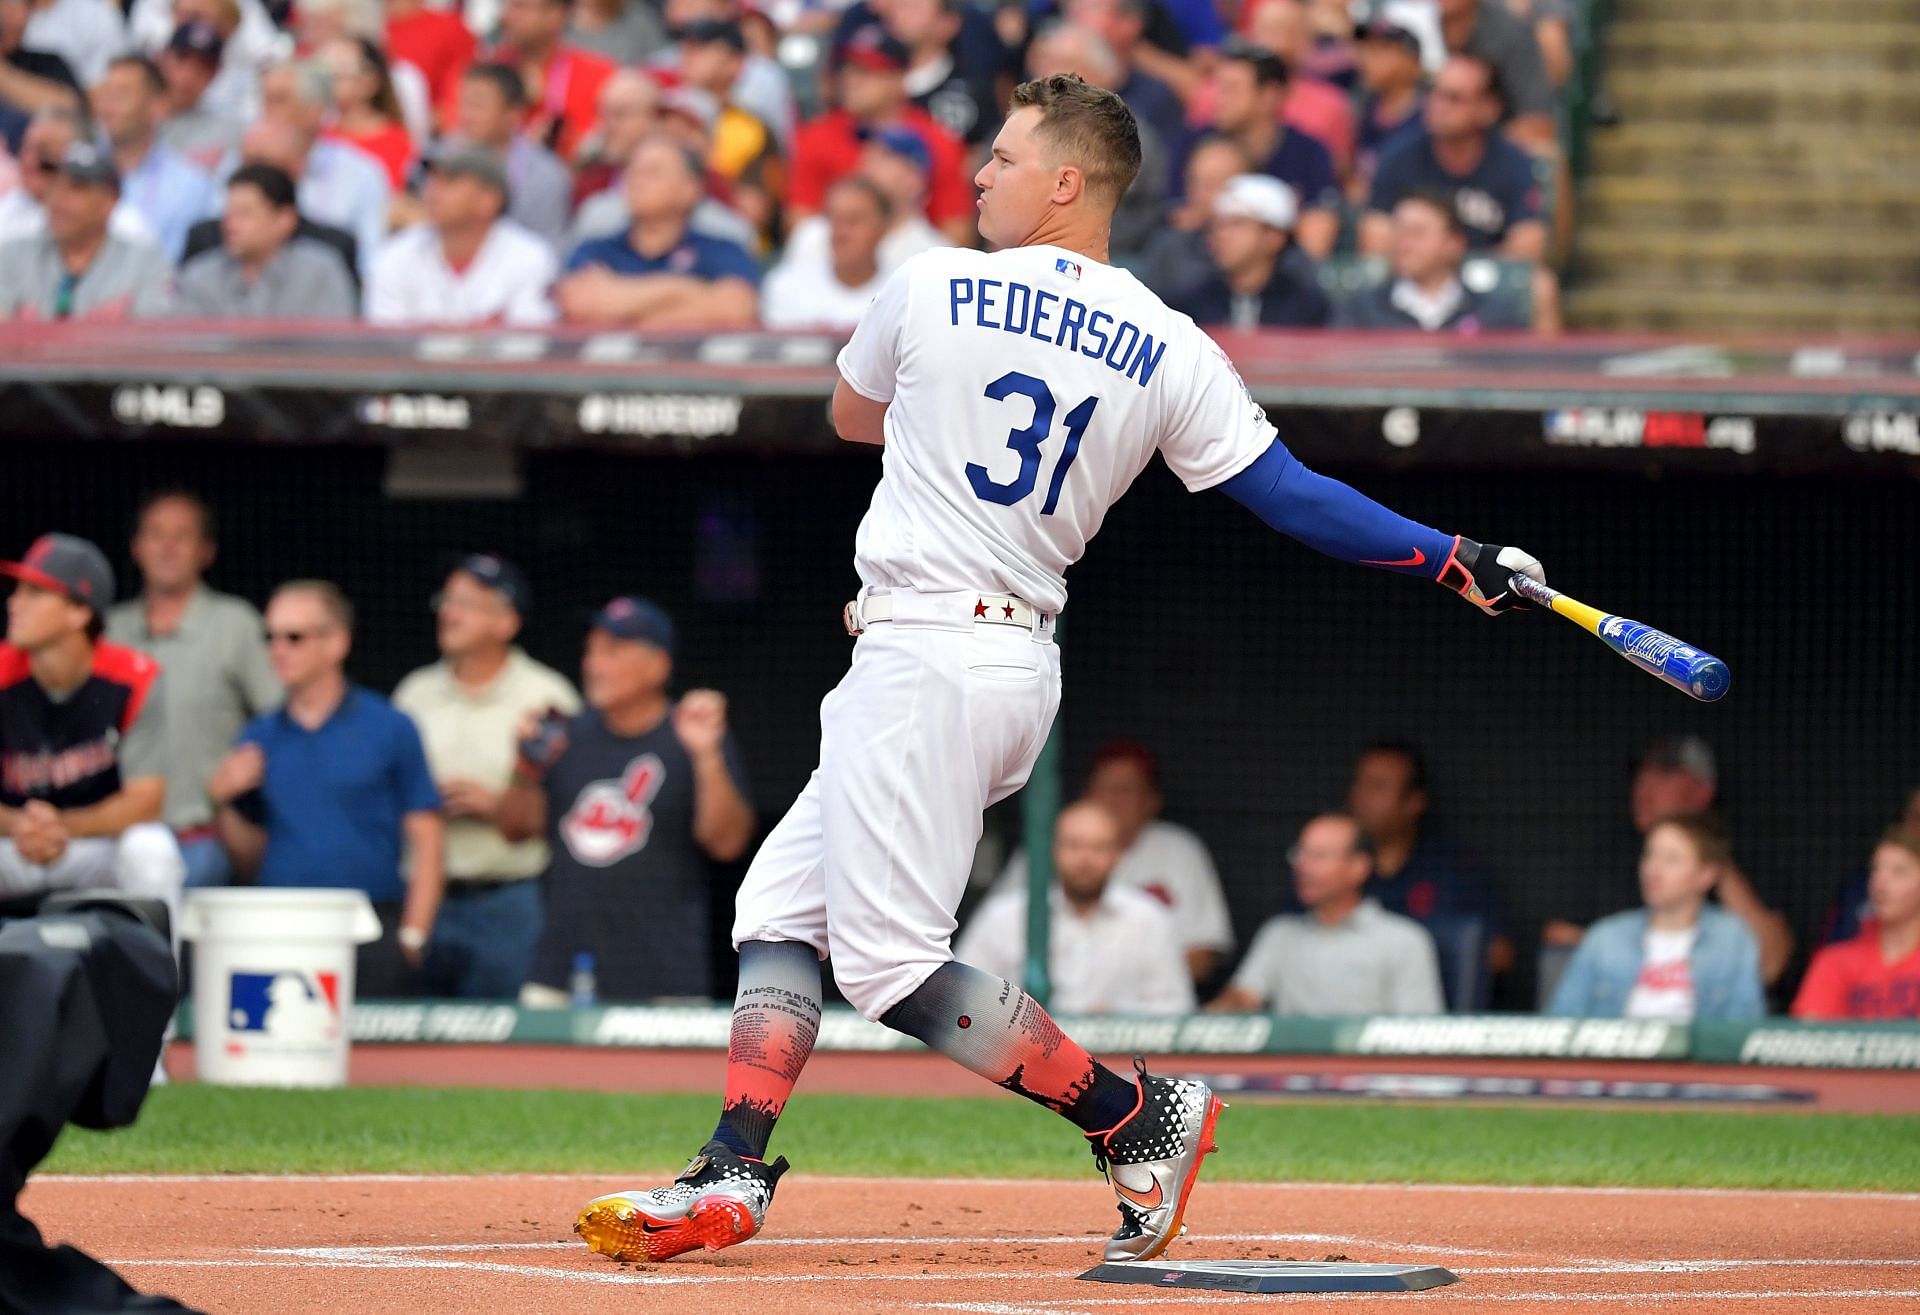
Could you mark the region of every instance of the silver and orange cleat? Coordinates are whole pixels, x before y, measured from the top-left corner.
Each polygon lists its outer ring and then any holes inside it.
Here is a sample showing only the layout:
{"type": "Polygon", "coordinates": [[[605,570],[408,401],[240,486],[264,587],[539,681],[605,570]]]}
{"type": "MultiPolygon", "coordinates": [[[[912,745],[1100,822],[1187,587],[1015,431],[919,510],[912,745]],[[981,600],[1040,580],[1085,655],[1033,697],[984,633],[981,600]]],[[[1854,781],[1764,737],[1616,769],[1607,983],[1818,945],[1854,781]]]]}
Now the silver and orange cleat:
{"type": "Polygon", "coordinates": [[[1182,1218],[1205,1156],[1217,1149],[1214,1138],[1217,1119],[1226,1106],[1202,1081],[1149,1077],[1142,1059],[1136,1058],[1138,1101],[1129,1117],[1108,1131],[1088,1134],[1096,1162],[1116,1195],[1121,1222],[1103,1252],[1107,1261],[1145,1261],[1158,1256],[1186,1230],[1182,1218]]]}
{"type": "Polygon", "coordinates": [[[709,1143],[667,1187],[608,1194],[586,1203],[575,1220],[574,1232],[583,1238],[591,1251],[622,1262],[645,1263],[662,1261],[699,1247],[715,1250],[747,1241],[761,1229],[778,1180],[789,1166],[784,1156],[769,1163],[742,1157],[717,1141],[709,1143]]]}

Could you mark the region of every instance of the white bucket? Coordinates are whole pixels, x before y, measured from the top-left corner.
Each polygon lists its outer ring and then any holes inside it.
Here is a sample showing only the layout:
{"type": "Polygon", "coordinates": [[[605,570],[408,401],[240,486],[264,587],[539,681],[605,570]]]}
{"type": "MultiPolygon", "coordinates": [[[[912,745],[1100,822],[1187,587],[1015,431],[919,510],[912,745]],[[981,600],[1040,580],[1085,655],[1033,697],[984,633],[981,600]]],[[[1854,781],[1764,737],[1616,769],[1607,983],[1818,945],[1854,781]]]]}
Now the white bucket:
{"type": "Polygon", "coordinates": [[[211,1084],[247,1086],[338,1087],[346,1085],[350,1037],[347,1022],[354,995],[355,946],[378,940],[382,928],[365,893],[352,890],[316,889],[213,888],[187,891],[181,936],[195,943],[193,972],[194,1036],[198,1079],[211,1084]]]}

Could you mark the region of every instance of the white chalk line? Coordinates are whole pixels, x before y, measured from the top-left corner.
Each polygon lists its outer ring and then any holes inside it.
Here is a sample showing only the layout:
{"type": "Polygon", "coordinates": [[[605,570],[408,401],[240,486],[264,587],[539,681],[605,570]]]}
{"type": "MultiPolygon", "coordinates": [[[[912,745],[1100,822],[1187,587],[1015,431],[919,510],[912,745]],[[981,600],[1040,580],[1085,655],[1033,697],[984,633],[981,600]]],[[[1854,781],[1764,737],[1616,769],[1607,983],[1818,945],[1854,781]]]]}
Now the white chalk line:
{"type": "MultiPolygon", "coordinates": [[[[1281,1192],[1299,1191],[1581,1196],[1783,1200],[1788,1199],[1920,1203],[1920,1193],[1873,1190],[1471,1184],[1371,1182],[1261,1181],[1208,1178],[1206,1185],[1281,1192]]],[[[326,1184],[346,1185],[520,1182],[604,1182],[637,1176],[630,1173],[516,1173],[476,1174],[344,1173],[334,1174],[55,1174],[35,1175],[32,1186],[141,1185],[216,1185],[225,1183],[326,1184]]],[[[1028,1190],[1048,1188],[1081,1189],[1088,1184],[1076,1179],[1046,1178],[848,1175],[795,1173],[786,1181],[828,1184],[1004,1188],[1028,1190]]]]}
{"type": "MultiPolygon", "coordinates": [[[[605,1285],[671,1287],[713,1284],[844,1282],[939,1282],[941,1276],[931,1273],[868,1273],[852,1267],[831,1272],[784,1275],[759,1272],[725,1273],[640,1274],[610,1269],[572,1269],[471,1260],[435,1259],[412,1256],[371,1256],[357,1259],[308,1260],[299,1258],[253,1259],[190,1258],[180,1259],[115,1258],[101,1262],[113,1268],[299,1269],[442,1270],[573,1281],[605,1285]]],[[[1062,1274],[1051,1270],[967,1271],[967,1280],[1058,1280],[1062,1274]]]]}
{"type": "MultiPolygon", "coordinates": [[[[1920,1297],[1920,1289],[1887,1289],[1883,1288],[1759,1291],[1667,1291],[1624,1293],[1479,1293],[1443,1286],[1417,1295],[1456,1303],[1621,1303],[1734,1300],[1848,1300],[1909,1299],[1920,1297]]],[[[1138,1307],[1148,1304],[1171,1304],[1183,1300],[1210,1307],[1222,1304],[1271,1304],[1280,1294],[1240,1294],[1154,1289],[1151,1297],[1119,1298],[1090,1298],[1012,1302],[916,1302],[912,1308],[919,1310],[961,1312],[965,1315],[1072,1315],[1091,1308],[1138,1307]]],[[[1294,1301],[1374,1301],[1384,1294],[1371,1292],[1283,1294],[1294,1301]]]]}

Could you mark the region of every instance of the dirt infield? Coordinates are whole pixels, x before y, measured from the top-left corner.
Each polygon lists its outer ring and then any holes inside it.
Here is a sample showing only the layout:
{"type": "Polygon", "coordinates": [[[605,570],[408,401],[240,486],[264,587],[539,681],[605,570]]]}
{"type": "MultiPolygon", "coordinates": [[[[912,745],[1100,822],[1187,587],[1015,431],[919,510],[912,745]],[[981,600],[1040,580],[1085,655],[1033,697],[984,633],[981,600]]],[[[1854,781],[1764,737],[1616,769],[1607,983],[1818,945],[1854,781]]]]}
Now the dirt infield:
{"type": "Polygon", "coordinates": [[[571,1315],[585,1306],[694,1312],[769,1309],[793,1315],[952,1311],[997,1315],[1102,1315],[1131,1308],[1173,1312],[1284,1303],[1286,1309],[1695,1310],[1742,1312],[1912,1312],[1920,1302],[1920,1194],[1202,1183],[1188,1215],[1192,1231],[1166,1258],[1348,1259],[1436,1263],[1454,1269],[1463,1282],[1426,1293],[1342,1298],[1199,1296],[1077,1282],[1112,1222],[1112,1204],[1099,1182],[836,1179],[795,1175],[784,1181],[765,1233],[745,1246],[647,1268],[618,1266],[588,1254],[567,1229],[580,1201],[619,1184],[597,1179],[537,1177],[41,1178],[28,1187],[22,1204],[52,1239],[71,1241],[114,1263],[138,1285],[168,1292],[209,1312],[356,1311],[428,1315],[511,1310],[514,1315],[571,1315]]]}

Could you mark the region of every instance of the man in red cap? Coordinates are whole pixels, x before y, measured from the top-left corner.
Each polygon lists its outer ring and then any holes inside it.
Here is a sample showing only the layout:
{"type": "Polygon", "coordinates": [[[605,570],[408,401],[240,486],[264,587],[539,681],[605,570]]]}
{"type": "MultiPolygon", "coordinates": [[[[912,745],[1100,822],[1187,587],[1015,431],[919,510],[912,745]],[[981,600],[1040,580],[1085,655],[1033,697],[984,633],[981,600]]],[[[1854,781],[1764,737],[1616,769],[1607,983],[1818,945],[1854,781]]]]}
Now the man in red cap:
{"type": "Polygon", "coordinates": [[[186,869],[174,837],[161,820],[165,791],[158,665],[144,654],[101,641],[105,608],[113,601],[113,574],[102,552],[86,539],[48,533],[35,541],[22,561],[0,563],[0,573],[17,581],[7,604],[7,641],[0,644],[0,904],[29,904],[51,890],[112,885],[134,894],[163,899],[176,914],[186,869]]]}

